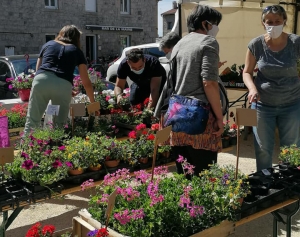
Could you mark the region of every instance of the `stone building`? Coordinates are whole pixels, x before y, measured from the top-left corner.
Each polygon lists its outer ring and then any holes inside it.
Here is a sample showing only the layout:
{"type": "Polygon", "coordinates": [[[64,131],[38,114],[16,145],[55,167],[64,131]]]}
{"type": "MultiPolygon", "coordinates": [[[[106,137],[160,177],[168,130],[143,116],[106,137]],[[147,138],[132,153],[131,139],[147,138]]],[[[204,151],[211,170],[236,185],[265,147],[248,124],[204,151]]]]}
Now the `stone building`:
{"type": "Polygon", "coordinates": [[[164,35],[171,31],[174,25],[175,19],[175,14],[177,10],[177,3],[178,2],[174,1],[172,3],[172,9],[165,12],[160,15],[163,17],[163,35],[164,35]]]}
{"type": "Polygon", "coordinates": [[[157,35],[157,0],[74,0],[70,1],[56,0],[20,0],[16,1],[6,0],[1,0],[0,29],[0,55],[6,55],[31,54],[38,53],[42,45],[49,40],[54,39],[58,32],[64,25],[73,24],[80,28],[83,34],[81,40],[82,49],[86,56],[93,60],[100,56],[106,57],[116,55],[121,53],[123,48],[128,46],[155,42],[157,35]]]}

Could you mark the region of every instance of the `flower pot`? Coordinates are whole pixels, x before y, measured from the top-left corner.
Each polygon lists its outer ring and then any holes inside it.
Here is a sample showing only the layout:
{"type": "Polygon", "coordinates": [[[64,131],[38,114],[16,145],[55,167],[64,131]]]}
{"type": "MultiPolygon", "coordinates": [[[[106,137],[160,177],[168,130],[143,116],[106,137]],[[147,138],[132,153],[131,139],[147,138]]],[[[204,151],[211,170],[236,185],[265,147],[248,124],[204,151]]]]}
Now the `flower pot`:
{"type": "Polygon", "coordinates": [[[237,145],[237,137],[230,137],[229,142],[230,146],[237,145]]]}
{"type": "Polygon", "coordinates": [[[68,172],[69,175],[72,176],[79,175],[85,172],[84,171],[83,169],[69,169],[68,172]]]}
{"type": "Polygon", "coordinates": [[[25,102],[29,101],[30,93],[31,89],[18,89],[18,93],[20,98],[23,102],[25,102]]]}
{"type": "Polygon", "coordinates": [[[161,154],[163,158],[169,158],[170,154],[170,151],[166,151],[162,153],[161,154]]]}
{"type": "Polygon", "coordinates": [[[222,148],[226,148],[230,146],[229,137],[226,137],[222,138],[222,148]]]}
{"type": "Polygon", "coordinates": [[[139,162],[144,164],[148,163],[148,157],[144,158],[139,158],[138,160],[139,162]]]}
{"type": "Polygon", "coordinates": [[[105,160],[105,165],[110,168],[117,167],[119,164],[120,160],[107,160],[106,162],[105,160]]]}
{"type": "Polygon", "coordinates": [[[103,167],[99,164],[96,166],[90,166],[89,165],[88,170],[93,171],[97,171],[101,169],[103,167]]]}

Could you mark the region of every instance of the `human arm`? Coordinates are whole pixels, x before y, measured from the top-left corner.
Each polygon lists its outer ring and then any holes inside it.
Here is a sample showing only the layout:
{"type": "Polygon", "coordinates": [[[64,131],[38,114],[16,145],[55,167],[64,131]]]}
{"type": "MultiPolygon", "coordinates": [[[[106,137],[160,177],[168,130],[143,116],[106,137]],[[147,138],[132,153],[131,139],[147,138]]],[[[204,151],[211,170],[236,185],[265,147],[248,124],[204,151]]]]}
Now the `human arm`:
{"type": "Polygon", "coordinates": [[[95,101],[94,96],[94,92],[92,84],[88,76],[87,69],[87,68],[86,64],[79,64],[78,68],[79,70],[80,77],[82,81],[82,83],[86,91],[87,95],[89,98],[91,103],[94,103],[95,101]]]}
{"type": "Polygon", "coordinates": [[[259,99],[259,95],[256,87],[253,80],[253,72],[257,62],[254,56],[250,51],[249,48],[246,53],[245,66],[243,72],[243,80],[249,91],[248,96],[249,103],[251,103],[254,101],[258,101],[259,99]]]}
{"type": "Polygon", "coordinates": [[[162,77],[153,77],[152,79],[151,77],[150,90],[150,94],[149,99],[148,108],[155,108],[156,105],[159,98],[159,93],[162,77]]]}
{"type": "Polygon", "coordinates": [[[223,132],[224,128],[223,127],[223,115],[222,113],[220,101],[219,86],[217,81],[205,80],[203,80],[204,90],[207,98],[213,111],[216,118],[216,121],[218,129],[219,130],[214,133],[217,136],[221,136],[223,132]]]}
{"type": "Polygon", "coordinates": [[[39,67],[40,67],[42,62],[42,58],[40,56],[37,60],[36,67],[36,71],[38,71],[39,67]]]}
{"type": "Polygon", "coordinates": [[[120,79],[118,76],[117,78],[114,90],[115,95],[117,99],[117,104],[119,104],[119,103],[122,98],[123,91],[125,87],[126,83],[126,79],[120,79]]]}

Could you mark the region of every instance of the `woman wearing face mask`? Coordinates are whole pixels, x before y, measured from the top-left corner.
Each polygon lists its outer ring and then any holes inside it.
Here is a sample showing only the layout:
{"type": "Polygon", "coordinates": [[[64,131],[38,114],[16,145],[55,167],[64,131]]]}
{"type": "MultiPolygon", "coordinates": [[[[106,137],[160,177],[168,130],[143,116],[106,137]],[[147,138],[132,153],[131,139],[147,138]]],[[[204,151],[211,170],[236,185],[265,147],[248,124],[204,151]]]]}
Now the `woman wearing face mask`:
{"type": "MultiPolygon", "coordinates": [[[[223,117],[221,108],[218,81],[219,74],[218,70],[219,58],[219,45],[215,38],[218,31],[218,25],[222,18],[221,13],[211,7],[203,5],[197,5],[190,14],[187,20],[187,26],[190,33],[183,37],[173,48],[170,60],[176,59],[176,82],[174,94],[190,97],[210,104],[210,108],[209,119],[204,132],[200,134],[193,135],[182,132],[172,132],[170,136],[170,142],[173,154],[177,157],[180,155],[187,159],[190,164],[195,166],[194,173],[197,177],[201,171],[209,168],[209,164],[217,162],[217,153],[222,149],[221,139],[221,135],[223,131],[223,117]]],[[[184,173],[180,163],[176,163],[178,173],[184,173]]]]}
{"type": "Polygon", "coordinates": [[[300,118],[300,82],[297,71],[297,61],[300,57],[300,37],[294,34],[289,34],[282,32],[287,20],[287,15],[283,7],[276,5],[265,7],[262,13],[262,24],[267,33],[250,41],[246,55],[245,66],[243,73],[243,79],[249,90],[248,98],[252,108],[257,110],[257,116],[258,122],[257,126],[253,128],[257,170],[261,170],[272,166],[272,159],[274,144],[275,129],[278,128],[280,141],[280,146],[288,146],[294,144],[300,146],[299,138],[300,118]],[[253,81],[253,72],[256,64],[258,67],[257,77],[253,81]]]}

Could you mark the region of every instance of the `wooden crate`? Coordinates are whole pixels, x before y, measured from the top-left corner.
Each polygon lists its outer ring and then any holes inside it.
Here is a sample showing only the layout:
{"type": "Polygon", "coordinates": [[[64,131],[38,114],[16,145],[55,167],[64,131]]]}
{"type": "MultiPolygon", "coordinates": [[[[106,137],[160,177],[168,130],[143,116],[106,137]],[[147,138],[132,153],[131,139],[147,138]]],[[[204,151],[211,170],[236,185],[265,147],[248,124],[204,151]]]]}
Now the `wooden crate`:
{"type": "Polygon", "coordinates": [[[25,127],[19,127],[21,128],[17,128],[9,129],[10,142],[12,146],[19,138],[20,140],[20,133],[23,132],[24,128],[25,127]]]}
{"type": "MultiPolygon", "coordinates": [[[[76,217],[73,218],[73,236],[80,237],[85,237],[89,231],[97,229],[104,227],[101,223],[92,218],[90,214],[85,210],[78,211],[80,216],[76,217]]],[[[212,227],[203,231],[198,233],[191,236],[189,237],[210,237],[214,236],[223,237],[227,237],[234,232],[235,228],[235,222],[223,221],[220,225],[212,227]]],[[[122,235],[109,228],[108,229],[109,233],[109,237],[124,237],[124,235],[122,235]]]]}

